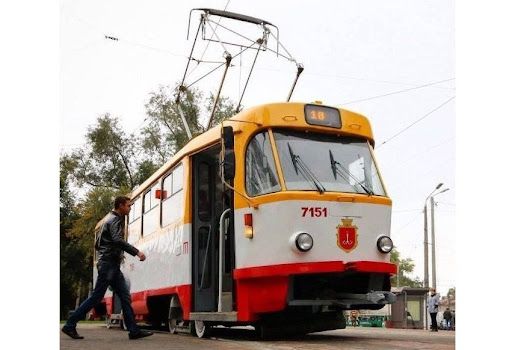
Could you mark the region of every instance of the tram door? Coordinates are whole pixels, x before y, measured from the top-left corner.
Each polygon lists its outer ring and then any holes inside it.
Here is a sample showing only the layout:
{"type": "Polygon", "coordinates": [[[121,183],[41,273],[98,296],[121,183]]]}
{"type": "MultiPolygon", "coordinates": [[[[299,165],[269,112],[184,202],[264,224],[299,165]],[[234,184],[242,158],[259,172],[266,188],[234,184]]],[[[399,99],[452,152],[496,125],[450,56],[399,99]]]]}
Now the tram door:
{"type": "MultiPolygon", "coordinates": [[[[230,206],[231,200],[224,194],[222,184],[219,175],[219,160],[220,147],[214,147],[193,157],[193,229],[192,246],[193,259],[192,274],[194,297],[193,311],[198,312],[216,311],[218,294],[218,263],[219,241],[219,220],[223,211],[230,206]]],[[[232,234],[227,236],[225,251],[225,269],[230,276],[234,260],[229,252],[232,252],[232,234]]],[[[224,272],[223,277],[228,281],[223,286],[223,291],[231,290],[231,279],[226,277],[224,272]]]]}

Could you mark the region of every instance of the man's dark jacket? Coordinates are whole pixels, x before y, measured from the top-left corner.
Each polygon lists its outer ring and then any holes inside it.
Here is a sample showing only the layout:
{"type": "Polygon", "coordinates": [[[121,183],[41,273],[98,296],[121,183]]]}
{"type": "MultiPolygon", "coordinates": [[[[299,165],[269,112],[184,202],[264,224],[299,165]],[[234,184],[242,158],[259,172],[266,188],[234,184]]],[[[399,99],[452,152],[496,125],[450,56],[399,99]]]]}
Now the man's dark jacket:
{"type": "Polygon", "coordinates": [[[103,223],[99,233],[96,238],[95,247],[98,252],[99,262],[121,263],[123,256],[123,251],[125,251],[133,256],[135,256],[139,251],[138,249],[128,243],[124,239],[124,216],[121,215],[114,211],[111,211],[103,223]]]}
{"type": "Polygon", "coordinates": [[[452,315],[450,311],[449,310],[445,310],[443,314],[443,318],[447,320],[451,320],[452,319],[452,315]]]}

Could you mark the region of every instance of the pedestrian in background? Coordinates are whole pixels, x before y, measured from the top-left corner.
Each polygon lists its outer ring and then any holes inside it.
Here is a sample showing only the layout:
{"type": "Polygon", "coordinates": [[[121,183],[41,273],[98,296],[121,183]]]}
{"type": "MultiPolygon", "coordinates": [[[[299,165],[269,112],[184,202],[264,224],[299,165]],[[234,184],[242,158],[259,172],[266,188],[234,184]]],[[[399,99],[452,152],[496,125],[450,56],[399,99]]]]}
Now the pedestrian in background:
{"type": "Polygon", "coordinates": [[[452,328],[452,314],[449,307],[444,311],[443,316],[443,318],[445,321],[447,329],[451,330],[452,328]]]}
{"type": "Polygon", "coordinates": [[[430,292],[429,296],[427,300],[427,310],[431,317],[431,331],[433,332],[437,332],[438,330],[437,317],[438,309],[440,298],[439,294],[437,294],[435,288],[430,288],[430,292]]]}
{"type": "Polygon", "coordinates": [[[124,252],[127,252],[133,256],[138,256],[140,261],[144,261],[146,257],[143,252],[128,243],[124,239],[124,228],[125,216],[129,214],[132,205],[130,198],[123,196],[115,197],[114,204],[114,210],[109,213],[104,222],[96,238],[95,248],[98,252],[99,258],[97,264],[98,274],[94,290],[90,297],[84,301],[70,317],[62,328],[62,332],[74,339],[84,339],[76,332],[76,324],[80,320],[94,307],[102,300],[109,285],[111,286],[115,294],[120,297],[124,321],[129,331],[129,339],[136,339],[149,336],[153,334],[152,332],[140,329],[136,324],[133,310],[131,304],[131,296],[125,280],[124,276],[120,270],[120,265],[124,258],[124,252]]]}

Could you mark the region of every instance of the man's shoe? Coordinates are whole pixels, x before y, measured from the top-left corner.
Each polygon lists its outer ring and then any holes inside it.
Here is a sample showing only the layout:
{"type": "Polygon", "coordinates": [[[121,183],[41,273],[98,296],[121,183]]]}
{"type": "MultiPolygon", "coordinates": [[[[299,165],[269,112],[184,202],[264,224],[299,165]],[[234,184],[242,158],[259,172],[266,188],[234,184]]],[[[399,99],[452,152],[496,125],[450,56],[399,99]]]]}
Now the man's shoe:
{"type": "Polygon", "coordinates": [[[153,332],[144,330],[139,330],[139,331],[132,333],[131,331],[129,334],[129,339],[137,339],[150,336],[153,335],[153,332]]]}
{"type": "Polygon", "coordinates": [[[70,337],[74,339],[84,339],[84,337],[79,335],[76,330],[75,328],[70,329],[63,327],[62,327],[61,331],[70,337]]]}

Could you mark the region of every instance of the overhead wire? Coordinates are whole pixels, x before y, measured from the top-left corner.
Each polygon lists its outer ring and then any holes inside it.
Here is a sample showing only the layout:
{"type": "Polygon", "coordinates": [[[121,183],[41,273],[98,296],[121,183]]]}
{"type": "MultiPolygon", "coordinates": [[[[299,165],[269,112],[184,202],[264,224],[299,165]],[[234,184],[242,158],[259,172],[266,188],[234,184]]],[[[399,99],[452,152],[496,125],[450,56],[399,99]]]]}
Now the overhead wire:
{"type": "Polygon", "coordinates": [[[425,154],[429,151],[440,146],[441,146],[454,140],[454,136],[450,138],[427,148],[421,151],[414,154],[410,157],[406,159],[399,162],[395,162],[387,166],[392,166],[393,168],[400,167],[404,166],[405,165],[412,160],[424,155],[425,154]]]}
{"type": "Polygon", "coordinates": [[[438,84],[445,82],[447,82],[456,79],[454,78],[449,78],[451,79],[447,79],[439,81],[429,83],[414,87],[406,89],[396,91],[388,93],[365,98],[342,103],[342,105],[346,105],[358,102],[361,102],[375,99],[385,97],[392,95],[406,92],[438,84]]]}
{"type": "Polygon", "coordinates": [[[419,209],[415,209],[401,210],[392,210],[392,213],[399,213],[414,212],[418,212],[424,210],[420,208],[419,209]]]}
{"type": "Polygon", "coordinates": [[[428,112],[424,115],[405,128],[401,130],[397,133],[374,148],[377,148],[382,146],[387,143],[413,126],[433,113],[441,108],[455,98],[455,96],[453,96],[428,112]]]}
{"type": "MultiPolygon", "coordinates": [[[[219,65],[211,70],[210,71],[186,86],[186,88],[188,88],[190,87],[213,72],[226,64],[227,63],[223,63],[219,65]]],[[[248,47],[238,53],[232,57],[232,59],[235,58],[240,55],[245,51],[249,49],[251,47],[248,47]]],[[[255,41],[254,43],[256,43],[255,41]]],[[[252,48],[252,45],[251,46],[252,48]]]]}
{"type": "MultiPolygon", "coordinates": [[[[420,215],[416,214],[413,218],[404,225],[397,230],[393,231],[393,232],[395,235],[399,233],[404,229],[414,222],[419,218],[420,218],[420,215]]],[[[423,211],[421,210],[420,212],[422,217],[423,214],[421,212],[423,211]]]]}
{"type": "MultiPolygon", "coordinates": [[[[188,58],[187,55],[178,53],[162,48],[152,46],[124,38],[105,34],[104,31],[73,14],[69,14],[69,16],[82,23],[102,35],[106,39],[117,41],[121,43],[130,45],[171,55],[178,57],[188,58]]],[[[310,71],[302,73],[306,75],[353,80],[400,85],[412,85],[414,84],[403,82],[396,82],[392,81],[362,78],[331,74],[315,73],[310,71]]],[[[437,87],[433,86],[433,85],[454,79],[449,79],[442,81],[426,84],[408,89],[398,91],[387,94],[371,97],[363,100],[366,100],[382,97],[389,95],[408,91],[419,88],[431,86],[437,88],[449,89],[451,88],[437,87]]],[[[209,63],[213,64],[222,62],[216,61],[209,61],[203,60],[206,47],[200,59],[192,58],[190,59],[198,63],[209,63]]],[[[281,72],[281,70],[262,67],[255,67],[256,70],[263,70],[281,72]]],[[[234,33],[247,40],[253,42],[251,39],[232,31],[228,28],[221,26],[223,28],[234,33]]],[[[93,42],[89,42],[86,46],[78,48],[81,50],[94,44],[93,42]]],[[[198,67],[196,65],[190,72],[188,76],[198,67]]],[[[345,104],[354,103],[361,100],[346,102],[345,104]]],[[[224,11],[226,9],[230,1],[229,0],[224,8],[224,11]]],[[[275,53],[276,52],[268,48],[266,49],[270,50],[275,53]]],[[[209,43],[208,41],[207,48],[209,43]]]]}

